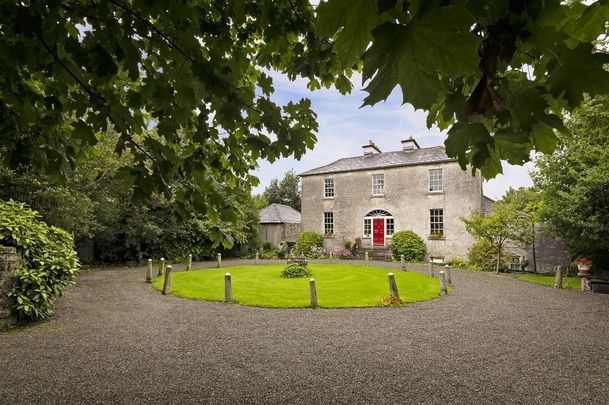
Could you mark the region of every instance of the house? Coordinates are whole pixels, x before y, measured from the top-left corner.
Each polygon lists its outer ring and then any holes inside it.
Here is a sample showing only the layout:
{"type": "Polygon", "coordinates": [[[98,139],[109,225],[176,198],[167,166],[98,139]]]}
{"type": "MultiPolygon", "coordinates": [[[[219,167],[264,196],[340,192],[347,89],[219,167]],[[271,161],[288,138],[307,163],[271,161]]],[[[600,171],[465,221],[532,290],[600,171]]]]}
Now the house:
{"type": "Polygon", "coordinates": [[[401,230],[412,230],[426,242],[429,257],[435,259],[466,258],[473,239],[460,219],[475,210],[487,209],[491,201],[482,195],[482,177],[462,170],[456,160],[447,156],[443,146],[420,148],[416,140],[411,137],[402,141],[402,151],[383,152],[371,141],[365,145],[361,156],[342,159],[300,174],[302,181],[302,230],[313,230],[325,235],[324,246],[330,249],[342,245],[346,240],[353,242],[359,237],[363,248],[386,249],[394,233],[401,230]]]}
{"type": "Polygon", "coordinates": [[[262,239],[269,242],[274,246],[278,246],[285,242],[289,247],[295,244],[301,231],[301,213],[289,206],[279,204],[271,204],[261,210],[259,216],[262,232],[262,239]]]}

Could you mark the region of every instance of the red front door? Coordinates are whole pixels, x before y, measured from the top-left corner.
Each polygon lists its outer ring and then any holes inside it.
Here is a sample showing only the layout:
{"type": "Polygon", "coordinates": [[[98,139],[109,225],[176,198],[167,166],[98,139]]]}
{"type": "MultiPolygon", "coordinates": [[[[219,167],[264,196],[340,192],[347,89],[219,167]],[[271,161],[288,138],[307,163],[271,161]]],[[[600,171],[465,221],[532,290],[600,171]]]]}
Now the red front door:
{"type": "Polygon", "coordinates": [[[385,242],[385,238],[384,219],[380,218],[376,218],[374,219],[373,220],[373,245],[376,246],[383,246],[385,242]]]}

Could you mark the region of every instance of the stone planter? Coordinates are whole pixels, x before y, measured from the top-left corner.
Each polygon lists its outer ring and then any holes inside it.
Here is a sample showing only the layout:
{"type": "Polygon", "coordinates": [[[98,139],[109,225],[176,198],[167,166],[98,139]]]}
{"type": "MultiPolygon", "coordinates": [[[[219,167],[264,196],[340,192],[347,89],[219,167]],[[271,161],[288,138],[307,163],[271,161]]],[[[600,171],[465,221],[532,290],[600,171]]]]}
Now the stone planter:
{"type": "Polygon", "coordinates": [[[579,277],[588,276],[590,273],[590,266],[582,264],[579,264],[578,267],[578,275],[579,277]]]}

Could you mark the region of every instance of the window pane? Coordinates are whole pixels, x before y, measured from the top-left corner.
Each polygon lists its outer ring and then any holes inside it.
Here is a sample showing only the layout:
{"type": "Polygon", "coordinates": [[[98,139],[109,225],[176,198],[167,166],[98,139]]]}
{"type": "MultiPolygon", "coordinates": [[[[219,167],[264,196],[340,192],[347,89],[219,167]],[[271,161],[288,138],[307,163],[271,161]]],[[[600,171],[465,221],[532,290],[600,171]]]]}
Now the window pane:
{"type": "Polygon", "coordinates": [[[372,176],[373,183],[372,186],[372,194],[375,195],[380,195],[384,194],[384,174],[376,174],[372,176]]]}
{"type": "Polygon", "coordinates": [[[443,226],[443,209],[430,209],[430,234],[435,235],[442,236],[444,231],[443,226]]]}
{"type": "Polygon", "coordinates": [[[334,182],[333,178],[328,178],[330,179],[325,179],[324,184],[324,195],[327,199],[328,198],[334,197],[334,182]]]}
{"type": "Polygon", "coordinates": [[[365,220],[364,218],[364,229],[363,236],[366,237],[370,237],[371,233],[371,220],[370,218],[366,218],[365,220]]]}
{"type": "Polygon", "coordinates": [[[394,219],[392,218],[387,218],[386,223],[386,234],[389,235],[393,235],[394,231],[394,219]]]}
{"type": "Polygon", "coordinates": [[[324,233],[327,234],[333,234],[333,212],[324,212],[324,233]]]}
{"type": "Polygon", "coordinates": [[[443,182],[442,169],[430,169],[429,172],[429,191],[443,191],[443,182]]]}

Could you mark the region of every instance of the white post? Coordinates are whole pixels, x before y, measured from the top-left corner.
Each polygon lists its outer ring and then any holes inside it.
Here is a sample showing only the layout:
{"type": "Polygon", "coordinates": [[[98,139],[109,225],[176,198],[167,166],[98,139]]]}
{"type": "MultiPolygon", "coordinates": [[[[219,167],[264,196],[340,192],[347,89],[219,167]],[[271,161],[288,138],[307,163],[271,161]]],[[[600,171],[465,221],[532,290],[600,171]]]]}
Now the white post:
{"type": "Polygon", "coordinates": [[[217,256],[217,268],[222,268],[222,264],[221,259],[222,261],[221,254],[222,253],[218,253],[217,256]]]}
{"type": "Polygon", "coordinates": [[[452,285],[451,276],[450,266],[447,263],[445,266],[445,272],[446,280],[448,285],[452,285]]]}
{"type": "Polygon", "coordinates": [[[153,264],[152,263],[152,259],[148,259],[148,264],[146,276],[146,283],[152,283],[152,268],[153,264]]]}
{"type": "Polygon", "coordinates": [[[256,252],[255,259],[255,264],[258,265],[259,263],[259,254],[260,253],[256,252]]]}
{"type": "Polygon", "coordinates": [[[162,294],[166,295],[170,293],[171,293],[172,283],[171,273],[172,271],[172,266],[168,265],[165,270],[165,276],[162,294]]]}
{"type": "Polygon", "coordinates": [[[315,309],[318,305],[317,300],[317,295],[316,288],[315,279],[311,278],[310,281],[310,298],[311,308],[315,309]]]}
{"type": "Polygon", "coordinates": [[[190,254],[188,255],[186,271],[188,271],[192,270],[192,254],[190,254]]]}
{"type": "Polygon", "coordinates": [[[406,270],[405,265],[405,256],[402,254],[403,255],[400,255],[401,268],[404,272],[406,270]]]}
{"type": "Polygon", "coordinates": [[[165,268],[165,259],[163,258],[161,258],[159,265],[158,272],[157,276],[162,276],[164,274],[165,268]]]}
{"type": "Polygon", "coordinates": [[[395,281],[394,275],[392,272],[388,273],[388,278],[389,286],[391,297],[392,297],[398,300],[400,299],[398,290],[397,285],[395,281]]]}
{"type": "Polygon", "coordinates": [[[440,283],[440,295],[447,295],[447,287],[445,273],[444,271],[440,271],[439,273],[440,283]]]}
{"type": "Polygon", "coordinates": [[[227,272],[226,274],[225,272],[225,302],[229,302],[229,303],[233,301],[232,287],[231,278],[231,274],[227,272]]]}
{"type": "Polygon", "coordinates": [[[430,258],[428,268],[428,277],[434,277],[433,264],[433,262],[430,258]]]}
{"type": "Polygon", "coordinates": [[[330,252],[329,257],[330,255],[329,260],[330,258],[330,263],[333,263],[333,252],[330,252]]]}
{"type": "Polygon", "coordinates": [[[365,265],[368,266],[369,264],[369,253],[367,252],[365,252],[365,265]]]}
{"type": "Polygon", "coordinates": [[[554,288],[562,289],[563,288],[562,281],[562,266],[556,266],[555,268],[556,270],[554,286],[554,288]]]}

